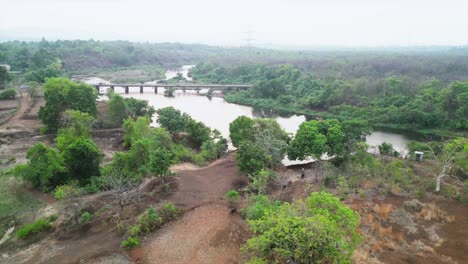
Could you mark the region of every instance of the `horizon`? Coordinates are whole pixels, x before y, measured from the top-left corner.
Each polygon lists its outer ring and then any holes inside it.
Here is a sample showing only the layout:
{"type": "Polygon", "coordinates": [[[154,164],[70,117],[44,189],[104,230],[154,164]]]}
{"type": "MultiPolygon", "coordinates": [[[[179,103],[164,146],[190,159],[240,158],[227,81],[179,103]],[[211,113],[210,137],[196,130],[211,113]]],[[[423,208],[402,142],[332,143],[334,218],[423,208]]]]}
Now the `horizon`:
{"type": "Polygon", "coordinates": [[[181,0],[176,2],[139,0],[95,0],[45,0],[40,2],[28,0],[3,3],[5,11],[0,18],[0,41],[37,41],[43,38],[48,40],[71,39],[111,41],[124,39],[133,42],[204,44],[212,46],[232,47],[245,46],[263,47],[267,46],[302,47],[334,47],[357,48],[450,46],[466,46],[468,42],[468,0],[435,0],[427,1],[417,0],[409,2],[404,0],[384,1],[358,0],[351,3],[342,0],[318,1],[293,0],[287,3],[277,0],[270,1],[262,0],[254,1],[240,0],[235,2],[229,1],[201,0],[196,2],[181,0]]]}

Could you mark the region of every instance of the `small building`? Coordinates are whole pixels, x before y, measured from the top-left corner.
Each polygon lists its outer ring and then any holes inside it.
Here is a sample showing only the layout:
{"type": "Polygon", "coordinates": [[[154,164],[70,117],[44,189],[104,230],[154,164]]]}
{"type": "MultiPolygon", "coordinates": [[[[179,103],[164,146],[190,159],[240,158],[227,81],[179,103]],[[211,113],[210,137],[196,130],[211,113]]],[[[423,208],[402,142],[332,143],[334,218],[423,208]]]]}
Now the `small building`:
{"type": "Polygon", "coordinates": [[[414,152],[415,158],[416,161],[421,161],[423,160],[424,152],[419,151],[416,151],[414,152]]]}

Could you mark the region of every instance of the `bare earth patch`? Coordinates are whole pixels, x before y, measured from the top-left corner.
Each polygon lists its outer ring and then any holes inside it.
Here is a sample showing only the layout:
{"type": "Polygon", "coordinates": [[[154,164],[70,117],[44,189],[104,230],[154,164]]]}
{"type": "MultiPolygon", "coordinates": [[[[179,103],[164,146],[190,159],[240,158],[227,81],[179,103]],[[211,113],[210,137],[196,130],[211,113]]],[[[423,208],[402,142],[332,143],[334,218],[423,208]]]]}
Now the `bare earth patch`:
{"type": "Polygon", "coordinates": [[[176,264],[189,263],[193,264],[200,263],[239,263],[240,255],[240,246],[245,242],[247,233],[245,224],[238,214],[231,214],[228,207],[220,205],[207,205],[195,209],[185,214],[182,218],[158,232],[141,248],[132,252],[133,259],[140,263],[172,263],[176,264]]]}

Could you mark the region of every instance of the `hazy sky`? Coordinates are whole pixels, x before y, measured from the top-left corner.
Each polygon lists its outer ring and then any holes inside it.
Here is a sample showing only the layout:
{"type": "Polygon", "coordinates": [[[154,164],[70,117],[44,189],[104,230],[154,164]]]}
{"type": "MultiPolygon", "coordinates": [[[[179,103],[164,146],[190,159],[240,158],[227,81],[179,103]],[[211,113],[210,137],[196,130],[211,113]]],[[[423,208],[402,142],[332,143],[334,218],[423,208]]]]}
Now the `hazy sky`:
{"type": "Polygon", "coordinates": [[[460,45],[468,43],[468,0],[233,0],[229,1],[221,0],[0,0],[0,40],[23,39],[29,40],[44,37],[49,40],[62,39],[92,39],[109,40],[122,39],[134,41],[202,43],[226,45],[242,45],[247,37],[246,31],[253,31],[254,44],[270,44],[300,46],[335,45],[343,46],[436,45],[460,45]]]}

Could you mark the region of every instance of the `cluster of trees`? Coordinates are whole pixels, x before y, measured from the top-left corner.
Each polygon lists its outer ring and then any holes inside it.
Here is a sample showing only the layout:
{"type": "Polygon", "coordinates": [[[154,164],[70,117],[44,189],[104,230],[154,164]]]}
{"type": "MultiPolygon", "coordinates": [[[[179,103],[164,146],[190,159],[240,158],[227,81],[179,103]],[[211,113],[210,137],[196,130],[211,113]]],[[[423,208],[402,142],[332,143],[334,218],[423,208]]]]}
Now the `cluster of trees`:
{"type": "Polygon", "coordinates": [[[108,125],[114,127],[120,127],[125,119],[129,117],[129,116],[135,118],[141,116],[145,116],[151,119],[155,111],[154,107],[148,105],[148,102],[144,100],[140,100],[133,98],[124,98],[117,94],[112,91],[110,91],[108,95],[109,100],[107,106],[110,119],[108,125]]]}
{"type": "Polygon", "coordinates": [[[233,145],[238,148],[236,155],[236,159],[240,172],[249,176],[251,180],[251,187],[256,191],[260,193],[264,192],[267,183],[274,174],[266,168],[273,169],[275,165],[280,164],[287,150],[288,146],[289,138],[287,134],[274,119],[251,119],[245,116],[240,116],[230,124],[230,137],[233,145]]]}
{"type": "Polygon", "coordinates": [[[191,118],[191,116],[185,113],[182,113],[172,107],[160,108],[156,111],[158,115],[157,122],[172,135],[173,138],[184,145],[197,150],[200,150],[199,156],[206,160],[212,160],[220,157],[227,149],[227,140],[221,136],[220,132],[216,130],[212,130],[204,124],[191,118]]]}
{"type": "Polygon", "coordinates": [[[100,162],[102,158],[102,154],[98,147],[93,141],[89,134],[95,119],[89,114],[74,110],[67,110],[62,113],[60,125],[56,139],[56,147],[52,147],[42,143],[38,143],[28,150],[26,157],[28,160],[27,164],[19,165],[14,169],[14,174],[30,182],[33,187],[48,192],[54,190],[57,186],[73,182],[83,186],[89,185],[91,177],[100,175],[100,162]]]}
{"type": "Polygon", "coordinates": [[[245,209],[248,223],[254,234],[241,249],[249,258],[249,263],[351,263],[351,256],[362,240],[357,230],[359,225],[359,218],[358,214],[342,203],[337,198],[326,192],[314,192],[306,200],[296,200],[292,204],[286,203],[271,202],[267,197],[260,195],[254,198],[253,203],[245,209]]]}
{"type": "Polygon", "coordinates": [[[365,74],[360,76],[353,74],[343,76],[333,70],[324,75],[317,75],[313,72],[304,71],[290,65],[277,65],[251,64],[226,66],[208,63],[202,63],[191,69],[193,80],[203,82],[219,82],[248,83],[254,84],[254,88],[248,91],[234,92],[226,97],[228,101],[260,107],[274,109],[280,112],[306,114],[327,117],[336,117],[342,119],[350,119],[355,118],[367,120],[373,124],[388,125],[394,125],[410,129],[433,128],[467,129],[468,111],[468,82],[457,81],[466,78],[462,75],[445,75],[444,71],[439,74],[422,72],[418,77],[404,75],[404,72],[396,74],[390,66],[382,68],[380,74],[369,73],[370,77],[365,74]],[[434,76],[439,76],[443,81],[437,80],[434,76]]]}
{"type": "Polygon", "coordinates": [[[53,132],[57,131],[60,127],[61,116],[64,111],[68,109],[82,112],[88,114],[96,119],[97,111],[96,105],[97,93],[96,89],[91,86],[81,83],[77,83],[65,78],[49,78],[44,86],[44,96],[46,104],[39,109],[39,117],[44,125],[45,125],[48,131],[53,132]]]}

